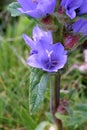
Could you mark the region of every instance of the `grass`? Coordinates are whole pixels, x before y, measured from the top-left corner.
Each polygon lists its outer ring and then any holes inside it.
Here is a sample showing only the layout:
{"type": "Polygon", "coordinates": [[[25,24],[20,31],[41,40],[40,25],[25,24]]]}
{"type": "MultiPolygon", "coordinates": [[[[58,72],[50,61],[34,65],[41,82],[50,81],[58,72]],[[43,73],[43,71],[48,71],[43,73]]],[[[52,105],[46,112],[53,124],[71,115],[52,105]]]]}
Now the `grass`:
{"type": "Polygon", "coordinates": [[[33,27],[34,22],[32,20],[32,22],[28,24],[27,23],[30,21],[26,18],[25,19],[20,17],[15,24],[9,26],[4,36],[0,36],[2,37],[2,40],[0,42],[0,129],[4,130],[8,130],[17,127],[17,128],[22,127],[30,128],[29,127],[28,120],[34,120],[29,117],[29,102],[28,104],[29,93],[28,88],[29,90],[29,73],[30,73],[29,69],[26,64],[26,59],[23,58],[26,58],[28,55],[29,51],[27,47],[22,39],[22,33],[25,33],[26,31],[27,30],[30,35],[31,33],[31,29],[33,28],[30,28],[29,25],[33,27]],[[25,27],[26,23],[28,25],[28,27],[25,27]],[[28,28],[28,31],[27,29],[28,28]]]}

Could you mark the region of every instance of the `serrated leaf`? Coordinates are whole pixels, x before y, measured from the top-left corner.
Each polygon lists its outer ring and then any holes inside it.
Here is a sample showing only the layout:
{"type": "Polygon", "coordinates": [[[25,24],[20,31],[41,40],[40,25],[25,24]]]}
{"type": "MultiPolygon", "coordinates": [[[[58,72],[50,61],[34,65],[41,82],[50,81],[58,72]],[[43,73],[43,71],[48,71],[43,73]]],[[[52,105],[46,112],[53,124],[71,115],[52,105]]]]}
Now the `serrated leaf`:
{"type": "Polygon", "coordinates": [[[49,77],[47,73],[45,73],[41,70],[37,69],[33,69],[33,70],[30,75],[30,79],[29,94],[29,108],[31,112],[36,112],[44,98],[45,92],[47,87],[48,81],[49,78],[47,77],[49,77]]]}
{"type": "Polygon", "coordinates": [[[11,16],[15,17],[21,15],[22,14],[19,10],[18,12],[18,8],[20,8],[20,6],[18,2],[14,2],[10,4],[9,5],[7,9],[8,9],[9,12],[10,10],[11,16]]]}

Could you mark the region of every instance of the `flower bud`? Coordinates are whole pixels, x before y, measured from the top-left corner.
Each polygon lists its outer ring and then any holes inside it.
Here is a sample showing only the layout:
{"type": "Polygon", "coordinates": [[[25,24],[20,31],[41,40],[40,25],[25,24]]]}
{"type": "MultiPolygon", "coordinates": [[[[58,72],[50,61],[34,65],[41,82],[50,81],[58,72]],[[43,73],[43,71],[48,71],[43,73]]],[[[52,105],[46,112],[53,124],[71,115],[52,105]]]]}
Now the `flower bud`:
{"type": "Polygon", "coordinates": [[[61,114],[67,114],[67,109],[65,108],[69,106],[69,102],[68,101],[64,99],[65,100],[61,100],[60,103],[59,108],[58,106],[57,112],[59,112],[61,114]]]}
{"type": "Polygon", "coordinates": [[[76,35],[76,36],[69,35],[65,37],[64,40],[64,45],[66,49],[71,49],[76,46],[80,38],[80,37],[76,35]]]}

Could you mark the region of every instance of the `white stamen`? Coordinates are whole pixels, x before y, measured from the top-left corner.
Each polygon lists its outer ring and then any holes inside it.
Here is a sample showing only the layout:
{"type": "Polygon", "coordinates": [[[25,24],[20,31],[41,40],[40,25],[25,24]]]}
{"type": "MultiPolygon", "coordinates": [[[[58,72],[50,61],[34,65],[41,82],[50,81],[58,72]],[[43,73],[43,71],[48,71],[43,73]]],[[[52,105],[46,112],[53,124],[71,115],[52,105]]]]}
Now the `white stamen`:
{"type": "Polygon", "coordinates": [[[48,54],[49,62],[51,62],[51,55],[53,52],[54,51],[50,51],[46,50],[47,56],[48,54]]]}
{"type": "Polygon", "coordinates": [[[48,56],[49,58],[53,52],[54,51],[50,51],[46,50],[46,52],[48,56]]]}

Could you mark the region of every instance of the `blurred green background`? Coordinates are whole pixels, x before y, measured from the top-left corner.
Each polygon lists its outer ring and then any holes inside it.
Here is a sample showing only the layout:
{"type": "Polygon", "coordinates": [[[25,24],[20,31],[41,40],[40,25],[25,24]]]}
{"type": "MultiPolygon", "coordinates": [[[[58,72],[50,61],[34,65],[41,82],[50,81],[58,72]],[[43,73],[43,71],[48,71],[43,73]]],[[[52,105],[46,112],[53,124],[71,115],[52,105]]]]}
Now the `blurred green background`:
{"type": "MultiPolygon", "coordinates": [[[[34,114],[29,113],[29,75],[31,71],[31,70],[26,64],[26,60],[29,54],[29,48],[24,42],[22,38],[22,34],[25,33],[31,36],[32,32],[32,29],[36,23],[35,22],[34,20],[30,20],[27,18],[22,16],[14,18],[9,15],[11,14],[7,11],[7,7],[10,2],[14,2],[11,0],[1,0],[0,3],[0,130],[35,130],[36,127],[38,128],[36,130],[51,130],[47,127],[42,128],[42,125],[39,127],[37,127],[39,123],[45,121],[52,123],[52,121],[50,117],[51,116],[49,112],[50,111],[49,106],[49,89],[48,87],[48,91],[45,96],[46,97],[38,111],[34,114]]],[[[84,43],[84,45],[79,46],[77,50],[74,51],[69,54],[68,65],[66,66],[66,70],[62,76],[61,87],[64,90],[66,90],[70,93],[66,94],[65,92],[61,92],[61,98],[65,99],[69,102],[70,106],[68,110],[72,112],[68,116],[68,122],[66,116],[63,117],[61,115],[60,117],[65,123],[65,130],[87,130],[86,125],[87,127],[87,74],[83,74],[78,70],[73,68],[73,63],[83,64],[84,60],[83,55],[84,46],[87,46],[87,43],[84,43]],[[80,118],[79,115],[83,115],[80,118]],[[79,110],[79,113],[76,111],[79,110]],[[69,117],[74,117],[72,118],[69,117]]]]}

